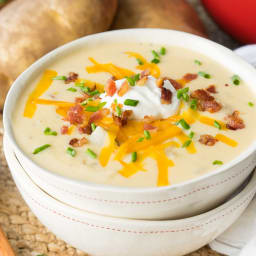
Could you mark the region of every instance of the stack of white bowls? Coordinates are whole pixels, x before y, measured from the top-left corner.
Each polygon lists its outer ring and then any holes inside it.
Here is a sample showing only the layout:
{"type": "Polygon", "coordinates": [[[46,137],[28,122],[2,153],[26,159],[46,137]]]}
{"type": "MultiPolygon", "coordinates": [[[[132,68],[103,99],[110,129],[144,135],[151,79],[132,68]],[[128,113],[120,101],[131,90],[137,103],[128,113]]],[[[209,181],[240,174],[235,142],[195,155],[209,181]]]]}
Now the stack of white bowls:
{"type": "Polygon", "coordinates": [[[4,126],[5,130],[4,147],[7,161],[15,181],[24,199],[41,222],[60,238],[72,245],[94,256],[124,256],[128,255],[149,256],[175,256],[184,255],[201,247],[213,240],[233,223],[243,212],[256,192],[256,176],[249,177],[256,163],[255,153],[256,143],[251,146],[237,158],[214,171],[198,178],[181,184],[157,188],[127,188],[93,184],[70,179],[53,173],[40,167],[29,158],[16,143],[13,133],[11,119],[12,113],[15,109],[15,102],[32,76],[44,69],[57,57],[71,52],[85,45],[89,46],[96,43],[104,42],[129,41],[131,37],[140,42],[147,42],[163,45],[173,45],[188,48],[210,57],[235,73],[239,73],[243,80],[250,86],[256,77],[256,71],[248,64],[238,57],[231,51],[211,41],[189,34],[170,30],[152,29],[130,29],[103,33],[90,36],[75,41],[57,49],[43,57],[22,74],[13,85],[7,97],[4,112],[4,126]],[[234,197],[229,198],[234,192],[239,190],[234,197]]]}

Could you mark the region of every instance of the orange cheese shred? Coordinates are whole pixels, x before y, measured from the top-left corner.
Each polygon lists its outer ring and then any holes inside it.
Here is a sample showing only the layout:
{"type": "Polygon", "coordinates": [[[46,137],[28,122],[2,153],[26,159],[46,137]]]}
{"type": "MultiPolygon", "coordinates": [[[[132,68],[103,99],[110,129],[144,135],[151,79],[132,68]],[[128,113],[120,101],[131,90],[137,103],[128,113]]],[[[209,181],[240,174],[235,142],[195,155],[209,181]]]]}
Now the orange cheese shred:
{"type": "Polygon", "coordinates": [[[57,72],[52,70],[46,70],[43,74],[43,75],[33,91],[30,94],[26,103],[23,115],[28,118],[32,118],[37,108],[35,100],[36,100],[49,88],[53,81],[52,78],[56,76],[57,76],[57,72]]]}
{"type": "Polygon", "coordinates": [[[222,134],[217,134],[215,137],[216,139],[228,145],[228,146],[235,147],[239,144],[234,140],[222,134]]]}
{"type": "MultiPolygon", "coordinates": [[[[186,134],[182,132],[181,134],[177,135],[177,137],[183,145],[186,141],[191,140],[186,134]]],[[[197,152],[193,142],[192,141],[188,147],[186,147],[186,150],[189,152],[187,153],[194,154],[197,152]]]]}
{"type": "Polygon", "coordinates": [[[221,129],[224,130],[226,130],[226,126],[225,123],[219,120],[214,119],[209,117],[200,115],[198,119],[199,121],[200,122],[207,125],[215,127],[214,125],[214,121],[216,121],[221,125],[221,129]]]}

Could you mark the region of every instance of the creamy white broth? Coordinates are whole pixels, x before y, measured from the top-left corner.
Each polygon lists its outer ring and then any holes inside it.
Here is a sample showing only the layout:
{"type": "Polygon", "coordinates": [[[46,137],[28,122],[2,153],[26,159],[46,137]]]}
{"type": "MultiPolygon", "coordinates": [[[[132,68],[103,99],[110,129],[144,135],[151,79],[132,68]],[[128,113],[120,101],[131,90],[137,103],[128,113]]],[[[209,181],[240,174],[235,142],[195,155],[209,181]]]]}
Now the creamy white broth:
{"type": "MultiPolygon", "coordinates": [[[[176,164],[168,169],[169,184],[175,184],[195,178],[209,172],[216,170],[218,166],[212,164],[215,159],[226,163],[232,160],[244,151],[255,139],[256,135],[254,131],[256,112],[256,107],[249,107],[248,102],[255,102],[255,94],[242,82],[238,87],[232,84],[231,78],[234,74],[214,61],[202,55],[183,48],[165,46],[167,50],[166,55],[161,57],[161,61],[158,65],[161,71],[161,77],[167,76],[173,79],[180,79],[185,73],[198,73],[198,71],[205,71],[211,75],[211,79],[206,79],[200,76],[187,84],[191,91],[197,89],[206,88],[213,83],[218,93],[213,95],[224,107],[216,113],[201,112],[206,116],[223,121],[224,117],[238,109],[246,127],[240,130],[219,130],[213,127],[196,122],[190,126],[195,133],[193,140],[197,153],[189,154],[183,147],[175,148],[171,147],[166,149],[167,156],[176,164]],[[233,148],[219,141],[212,147],[204,145],[198,142],[200,135],[205,134],[215,135],[221,133],[238,142],[238,146],[233,148]],[[193,63],[195,59],[202,61],[202,66],[193,63]]],[[[66,153],[66,149],[69,145],[69,141],[73,138],[89,137],[90,135],[81,134],[76,130],[70,135],[60,135],[60,128],[64,123],[61,116],[55,112],[56,107],[47,105],[37,105],[37,109],[32,119],[23,117],[24,107],[28,97],[42,76],[43,70],[41,75],[27,86],[16,105],[16,109],[13,115],[13,124],[15,136],[19,145],[30,158],[41,166],[55,173],[75,179],[97,183],[131,187],[151,187],[157,185],[158,170],[156,162],[153,158],[147,158],[143,163],[143,167],[148,171],[140,171],[127,178],[117,172],[123,167],[119,162],[111,160],[106,167],[102,167],[97,159],[93,159],[84,152],[89,148],[99,155],[102,148],[108,141],[107,135],[101,145],[90,143],[75,149],[77,153],[74,158],[66,153]],[[51,144],[51,147],[36,155],[32,154],[34,149],[45,144],[51,144]],[[58,136],[46,136],[43,131],[47,127],[58,132],[58,136]]],[[[80,77],[104,84],[111,75],[107,73],[100,73],[88,74],[84,68],[93,64],[87,58],[92,57],[100,63],[112,63],[116,65],[133,71],[137,73],[142,71],[136,69],[137,63],[135,58],[128,58],[124,52],[129,51],[138,52],[149,61],[152,59],[151,49],[159,50],[162,46],[146,44],[124,43],[122,44],[100,45],[75,51],[69,55],[61,57],[50,65],[47,69],[55,70],[60,75],[66,75],[71,71],[78,73],[80,77]]],[[[40,98],[73,102],[75,98],[81,96],[81,92],[68,92],[66,88],[73,87],[73,83],[66,84],[62,81],[54,81],[50,87],[40,98]]],[[[125,158],[130,162],[130,154],[125,158]]]]}

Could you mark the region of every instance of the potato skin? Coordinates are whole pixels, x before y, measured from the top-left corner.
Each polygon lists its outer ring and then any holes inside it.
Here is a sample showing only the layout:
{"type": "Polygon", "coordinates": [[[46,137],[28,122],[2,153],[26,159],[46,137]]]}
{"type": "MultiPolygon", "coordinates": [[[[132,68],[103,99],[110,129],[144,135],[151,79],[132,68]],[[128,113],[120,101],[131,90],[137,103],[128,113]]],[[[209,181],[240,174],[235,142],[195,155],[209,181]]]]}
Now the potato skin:
{"type": "Polygon", "coordinates": [[[196,34],[200,36],[207,37],[204,27],[202,23],[199,19],[194,9],[184,0],[119,0],[119,4],[116,17],[112,26],[112,29],[130,28],[159,28],[172,29],[179,30],[191,33],[196,34]]]}
{"type": "MultiPolygon", "coordinates": [[[[117,0],[77,0],[73,1],[69,0],[15,0],[9,4],[0,11],[0,77],[6,78],[0,80],[0,88],[3,92],[15,80],[17,76],[36,60],[48,52],[63,44],[83,36],[94,33],[105,31],[110,27],[117,7],[117,0]]],[[[0,98],[0,109],[3,104],[3,98],[0,98]]]]}

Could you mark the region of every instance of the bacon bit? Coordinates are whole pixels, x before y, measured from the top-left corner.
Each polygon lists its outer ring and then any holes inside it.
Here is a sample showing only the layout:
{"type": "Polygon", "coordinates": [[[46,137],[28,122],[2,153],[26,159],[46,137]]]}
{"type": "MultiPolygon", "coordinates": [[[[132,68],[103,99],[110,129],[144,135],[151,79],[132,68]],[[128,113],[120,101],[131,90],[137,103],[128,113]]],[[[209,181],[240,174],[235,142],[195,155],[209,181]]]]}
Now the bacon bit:
{"type": "Polygon", "coordinates": [[[212,135],[204,134],[206,135],[201,135],[199,141],[200,143],[205,145],[208,146],[214,146],[217,141],[218,143],[218,140],[214,137],[212,135]]]}
{"type": "Polygon", "coordinates": [[[171,104],[172,100],[172,92],[169,90],[163,87],[161,87],[161,103],[164,104],[171,104]]]}
{"type": "Polygon", "coordinates": [[[214,94],[217,93],[215,85],[208,85],[210,86],[206,88],[207,91],[214,94]]]}
{"type": "Polygon", "coordinates": [[[133,111],[131,110],[126,110],[122,113],[121,117],[115,116],[113,113],[112,116],[114,121],[117,125],[121,127],[121,126],[125,126],[127,123],[128,119],[133,113],[133,111]]]}
{"type": "Polygon", "coordinates": [[[85,94],[84,93],[83,97],[76,97],[75,99],[75,103],[81,103],[89,98],[89,95],[85,94]]]}
{"type": "Polygon", "coordinates": [[[78,74],[74,72],[70,72],[69,75],[65,81],[65,84],[70,84],[68,83],[75,82],[78,78],[78,74]]]}
{"type": "Polygon", "coordinates": [[[187,82],[189,82],[193,80],[197,79],[198,75],[196,74],[194,74],[188,73],[184,75],[182,79],[183,79],[187,82]]]}
{"type": "Polygon", "coordinates": [[[230,84],[225,84],[226,87],[230,86],[228,85],[230,84]]]}
{"type": "Polygon", "coordinates": [[[76,104],[75,106],[70,107],[67,113],[67,116],[66,121],[68,121],[72,124],[82,124],[84,120],[83,109],[83,108],[80,104],[76,104]]]}
{"type": "Polygon", "coordinates": [[[144,123],[144,127],[143,125],[145,131],[146,130],[152,130],[150,131],[154,130],[158,130],[156,129],[158,128],[149,123],[144,123]]]}
{"type": "Polygon", "coordinates": [[[140,74],[140,79],[141,79],[150,75],[150,70],[146,69],[147,70],[143,70],[140,74]]]}
{"type": "Polygon", "coordinates": [[[144,116],[143,122],[144,121],[146,123],[151,123],[156,120],[155,119],[153,116],[146,116],[148,115],[144,116]]]}
{"type": "Polygon", "coordinates": [[[80,139],[74,138],[70,140],[69,145],[73,146],[74,147],[80,147],[88,143],[88,140],[84,137],[83,137],[80,139]]]}
{"type": "Polygon", "coordinates": [[[144,77],[140,79],[137,83],[137,85],[141,86],[145,84],[148,78],[149,77],[145,76],[144,77]]]}
{"type": "Polygon", "coordinates": [[[86,126],[82,126],[78,128],[78,131],[82,134],[86,134],[90,135],[92,132],[91,124],[87,124],[86,126]]]}
{"type": "Polygon", "coordinates": [[[226,118],[225,116],[225,120],[227,120],[227,122],[226,127],[231,130],[234,130],[246,128],[245,127],[244,121],[239,117],[239,111],[234,111],[230,116],[229,114],[226,118]]]}
{"type": "Polygon", "coordinates": [[[218,112],[222,107],[222,105],[220,103],[216,102],[215,98],[209,94],[206,90],[202,89],[198,89],[191,93],[191,97],[197,99],[198,101],[198,109],[201,111],[207,111],[211,113],[218,112]]]}
{"type": "Polygon", "coordinates": [[[117,90],[115,81],[111,78],[107,81],[106,89],[106,93],[107,95],[112,97],[115,93],[116,91],[117,90]]]}
{"type": "Polygon", "coordinates": [[[123,96],[129,89],[129,85],[126,79],[122,84],[119,90],[118,89],[118,94],[119,96],[123,96]]]}
{"type": "Polygon", "coordinates": [[[61,134],[63,134],[63,135],[68,133],[68,126],[63,125],[60,130],[61,134]]]}
{"type": "Polygon", "coordinates": [[[157,80],[157,85],[160,89],[163,85],[165,80],[168,80],[176,90],[181,89],[182,87],[182,85],[178,82],[175,80],[168,77],[163,77],[165,78],[161,78],[157,80]]]}

